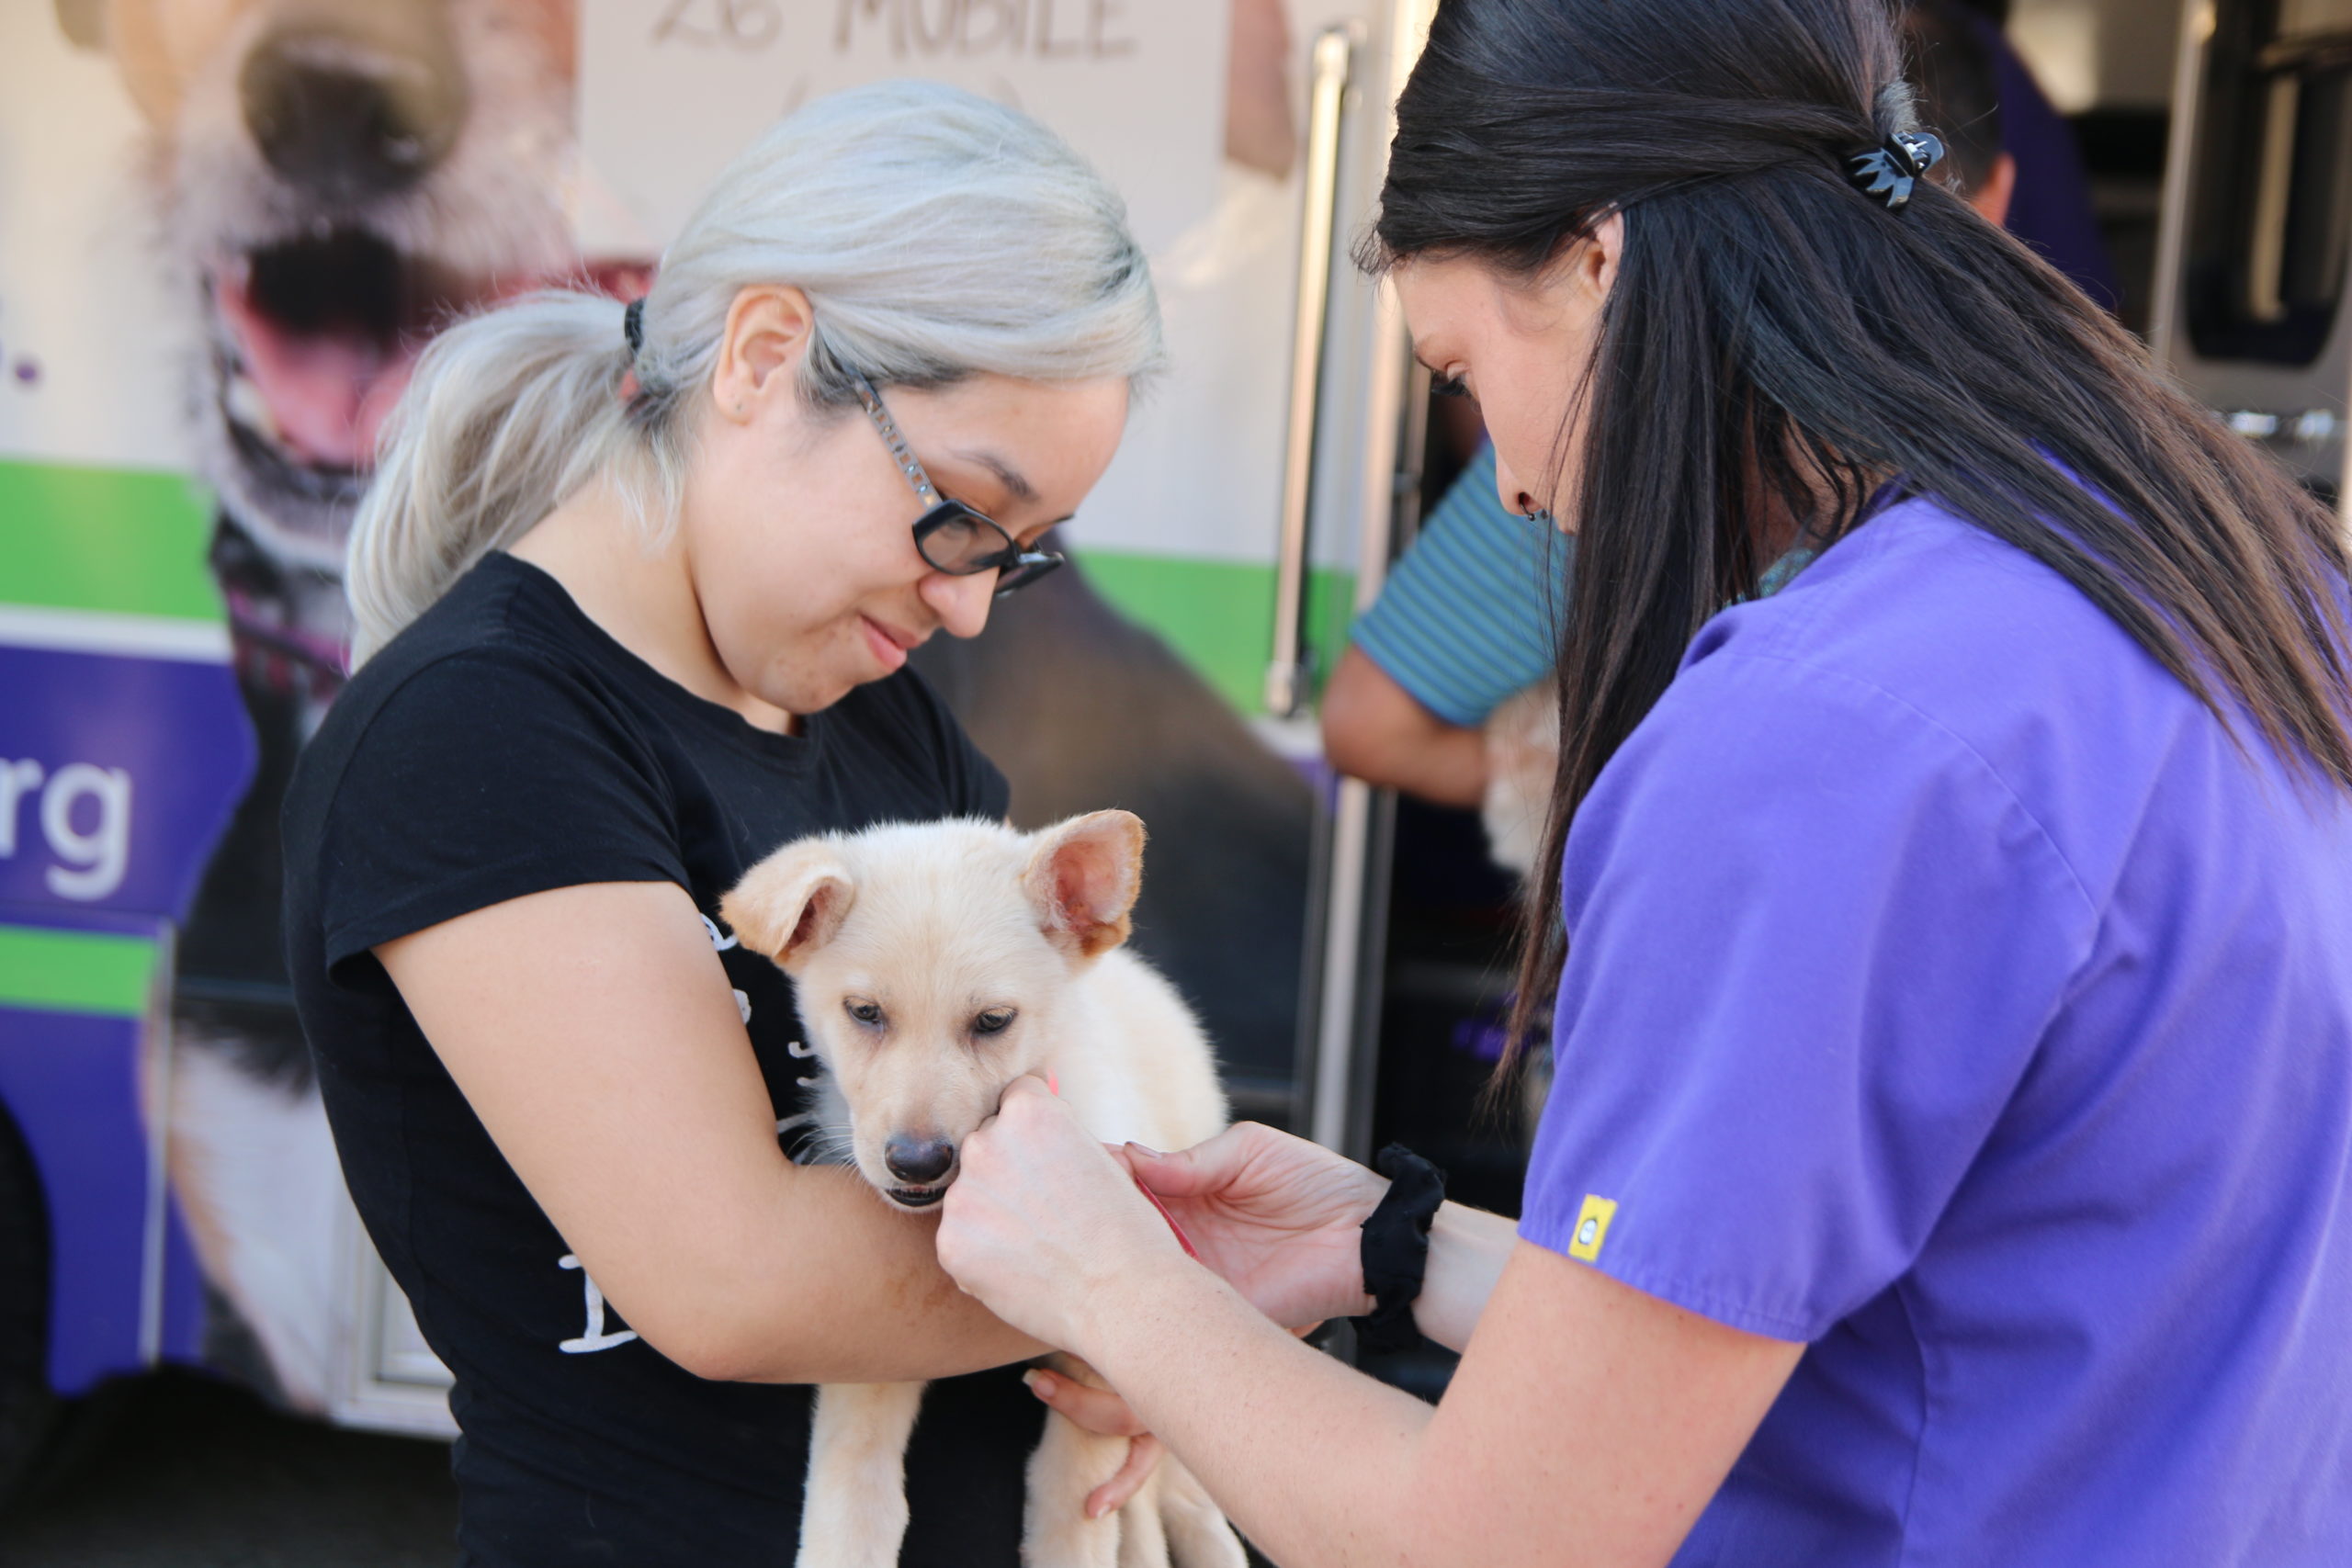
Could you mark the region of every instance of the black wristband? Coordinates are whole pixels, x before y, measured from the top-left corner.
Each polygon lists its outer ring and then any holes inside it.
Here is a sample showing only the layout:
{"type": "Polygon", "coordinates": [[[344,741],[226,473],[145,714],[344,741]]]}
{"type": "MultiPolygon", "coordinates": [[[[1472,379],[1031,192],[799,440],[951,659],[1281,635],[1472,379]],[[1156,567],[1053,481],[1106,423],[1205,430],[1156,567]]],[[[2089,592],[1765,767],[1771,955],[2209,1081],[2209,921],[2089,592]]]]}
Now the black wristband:
{"type": "Polygon", "coordinates": [[[1376,1156],[1374,1168],[1391,1179],[1390,1188],[1363,1224],[1360,1256],[1366,1292],[1374,1298],[1375,1307],[1372,1314],[1354,1319],[1360,1349],[1382,1352],[1408,1349],[1420,1338],[1411,1309],[1422,1288],[1426,1269],[1429,1231],[1444,1196],[1445,1173],[1399,1144],[1390,1144],[1376,1156]]]}

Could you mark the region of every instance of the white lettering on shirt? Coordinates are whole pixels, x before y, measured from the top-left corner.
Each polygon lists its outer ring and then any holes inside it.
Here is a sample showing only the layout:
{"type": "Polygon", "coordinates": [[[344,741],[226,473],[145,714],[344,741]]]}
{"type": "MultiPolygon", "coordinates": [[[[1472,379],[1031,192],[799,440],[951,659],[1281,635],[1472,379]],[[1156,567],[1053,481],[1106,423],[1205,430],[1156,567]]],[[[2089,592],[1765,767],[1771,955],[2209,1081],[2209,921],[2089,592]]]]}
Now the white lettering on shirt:
{"type": "Polygon", "coordinates": [[[606,1332],[605,1303],[600,1289],[587,1274],[576,1255],[567,1254],[559,1260],[559,1267],[567,1269],[581,1269],[585,1292],[586,1331],[582,1337],[562,1340],[558,1347],[563,1353],[579,1354],[605,1350],[639,1339],[639,1335],[633,1330],[606,1332]]]}

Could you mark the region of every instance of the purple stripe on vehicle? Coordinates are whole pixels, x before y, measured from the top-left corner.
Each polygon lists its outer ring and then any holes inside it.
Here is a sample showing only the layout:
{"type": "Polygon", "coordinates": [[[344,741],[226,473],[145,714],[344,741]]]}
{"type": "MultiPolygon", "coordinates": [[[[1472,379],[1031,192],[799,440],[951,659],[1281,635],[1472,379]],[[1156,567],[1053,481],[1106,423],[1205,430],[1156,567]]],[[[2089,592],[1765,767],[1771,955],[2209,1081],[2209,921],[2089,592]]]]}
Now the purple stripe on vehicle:
{"type": "Polygon", "coordinates": [[[232,673],[221,665],[0,647],[0,904],[146,912],[175,918],[185,913],[209,854],[251,777],[255,756],[251,729],[232,673]]]}
{"type": "Polygon", "coordinates": [[[16,1118],[40,1171],[48,1203],[53,1280],[49,1371],[51,1386],[61,1395],[79,1394],[109,1375],[140,1368],[139,1320],[147,1179],[146,1139],[139,1107],[138,1069],[141,1020],[0,1009],[0,1100],[16,1118]]]}

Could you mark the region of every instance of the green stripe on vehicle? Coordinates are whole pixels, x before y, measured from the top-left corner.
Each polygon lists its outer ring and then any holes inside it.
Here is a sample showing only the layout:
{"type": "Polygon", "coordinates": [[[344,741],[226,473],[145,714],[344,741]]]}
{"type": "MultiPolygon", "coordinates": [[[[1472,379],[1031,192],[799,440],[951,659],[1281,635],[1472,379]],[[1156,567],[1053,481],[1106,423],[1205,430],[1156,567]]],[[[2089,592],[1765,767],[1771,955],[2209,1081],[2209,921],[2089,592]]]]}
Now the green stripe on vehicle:
{"type": "Polygon", "coordinates": [[[146,1012],[151,984],[158,959],[158,943],[151,939],[96,932],[65,931],[43,928],[0,925],[0,1007],[138,1018],[146,1012]]]}
{"type": "Polygon", "coordinates": [[[0,604],[220,623],[224,615],[205,559],[213,525],[210,502],[194,482],[180,475],[7,460],[0,462],[0,604]]]}
{"type": "MultiPolygon", "coordinates": [[[[193,480],[173,474],[0,459],[0,604],[220,624],[224,615],[205,559],[213,526],[211,502],[193,480]]],[[[1161,637],[1238,711],[1261,713],[1272,626],[1274,574],[1271,565],[1090,549],[1080,555],[1091,580],[1118,609],[1161,637]]],[[[1353,574],[1324,568],[1310,574],[1308,628],[1324,675],[1342,645],[1351,609],[1353,574]]]]}
{"type": "MultiPolygon", "coordinates": [[[[1271,565],[1084,549],[1077,557],[1090,581],[1121,613],[1156,633],[1236,709],[1250,716],[1261,713],[1272,633],[1275,574],[1271,565]]],[[[1352,607],[1354,574],[1320,568],[1310,574],[1307,623],[1319,687],[1342,645],[1352,607]]]]}

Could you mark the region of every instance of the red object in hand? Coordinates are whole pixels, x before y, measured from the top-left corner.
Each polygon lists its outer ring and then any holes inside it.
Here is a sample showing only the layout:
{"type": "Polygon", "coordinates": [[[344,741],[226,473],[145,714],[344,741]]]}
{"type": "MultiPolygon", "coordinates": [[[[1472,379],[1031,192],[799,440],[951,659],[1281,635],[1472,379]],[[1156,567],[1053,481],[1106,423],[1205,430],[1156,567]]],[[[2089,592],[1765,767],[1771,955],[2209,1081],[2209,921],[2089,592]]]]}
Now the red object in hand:
{"type": "Polygon", "coordinates": [[[1156,1193],[1136,1178],[1136,1186],[1159,1213],[1187,1255],[1198,1260],[1200,1256],[1185,1231],[1156,1193]]]}

